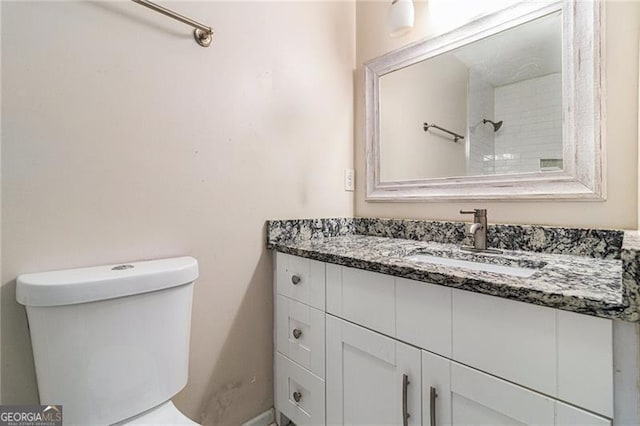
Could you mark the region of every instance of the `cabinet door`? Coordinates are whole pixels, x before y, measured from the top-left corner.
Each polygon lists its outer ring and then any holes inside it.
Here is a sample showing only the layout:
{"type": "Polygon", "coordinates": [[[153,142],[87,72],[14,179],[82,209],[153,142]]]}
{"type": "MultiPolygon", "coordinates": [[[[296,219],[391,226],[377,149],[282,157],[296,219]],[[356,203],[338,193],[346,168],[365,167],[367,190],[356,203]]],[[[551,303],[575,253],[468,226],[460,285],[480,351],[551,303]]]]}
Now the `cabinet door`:
{"type": "Polygon", "coordinates": [[[327,424],[334,425],[403,425],[403,413],[409,414],[407,425],[421,425],[421,363],[419,350],[390,338],[327,315],[326,324],[327,355],[326,384],[327,424]],[[402,408],[406,405],[406,411],[402,408]]]}
{"type": "Polygon", "coordinates": [[[510,425],[554,425],[556,401],[550,398],[430,353],[423,350],[422,359],[423,380],[422,384],[423,404],[423,424],[427,426],[437,426],[510,425]]]}
{"type": "Polygon", "coordinates": [[[451,360],[426,351],[422,351],[422,407],[423,425],[428,426],[437,426],[451,425],[451,393],[450,370],[451,360]]]}

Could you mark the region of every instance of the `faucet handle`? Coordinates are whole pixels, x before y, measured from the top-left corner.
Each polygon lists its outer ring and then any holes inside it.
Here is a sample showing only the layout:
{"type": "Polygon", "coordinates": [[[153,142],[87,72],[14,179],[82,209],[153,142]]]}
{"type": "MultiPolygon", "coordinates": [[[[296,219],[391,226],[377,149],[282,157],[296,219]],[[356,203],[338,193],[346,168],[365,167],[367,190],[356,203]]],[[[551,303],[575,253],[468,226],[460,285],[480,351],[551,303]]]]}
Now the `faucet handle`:
{"type": "Polygon", "coordinates": [[[479,218],[486,217],[487,213],[487,209],[473,209],[475,210],[468,211],[464,210],[460,210],[460,214],[473,214],[475,219],[478,220],[479,218]]]}

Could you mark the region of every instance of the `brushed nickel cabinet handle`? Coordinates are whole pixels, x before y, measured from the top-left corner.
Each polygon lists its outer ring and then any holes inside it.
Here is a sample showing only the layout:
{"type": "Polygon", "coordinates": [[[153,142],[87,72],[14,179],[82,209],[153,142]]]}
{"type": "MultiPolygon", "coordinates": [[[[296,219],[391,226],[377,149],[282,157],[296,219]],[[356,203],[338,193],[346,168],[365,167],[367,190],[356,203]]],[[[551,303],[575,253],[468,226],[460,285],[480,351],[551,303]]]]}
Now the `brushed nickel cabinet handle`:
{"type": "Polygon", "coordinates": [[[293,285],[297,285],[301,280],[301,277],[297,275],[292,275],[291,280],[291,281],[293,285]]]}
{"type": "Polygon", "coordinates": [[[299,329],[293,329],[292,333],[294,338],[297,339],[299,339],[301,337],[302,333],[303,332],[299,329]]]}
{"type": "Polygon", "coordinates": [[[410,382],[407,375],[403,373],[402,394],[402,408],[403,426],[408,426],[408,420],[410,416],[407,406],[408,404],[408,386],[410,382]]]}
{"type": "Polygon", "coordinates": [[[436,399],[438,395],[437,396],[436,388],[434,387],[430,387],[430,426],[436,426],[436,399]]]}
{"type": "Polygon", "coordinates": [[[300,402],[302,398],[302,394],[301,393],[296,391],[296,392],[293,393],[293,399],[298,403],[300,402]]]}

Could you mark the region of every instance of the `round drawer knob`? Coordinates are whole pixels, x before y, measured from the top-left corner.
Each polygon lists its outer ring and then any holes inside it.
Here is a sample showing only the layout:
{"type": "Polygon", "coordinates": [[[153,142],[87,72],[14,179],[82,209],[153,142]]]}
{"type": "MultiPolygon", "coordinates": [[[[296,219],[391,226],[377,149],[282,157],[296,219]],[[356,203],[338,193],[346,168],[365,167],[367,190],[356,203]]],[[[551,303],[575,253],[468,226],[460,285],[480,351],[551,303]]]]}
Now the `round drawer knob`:
{"type": "Polygon", "coordinates": [[[293,285],[297,285],[301,280],[301,277],[297,275],[293,275],[291,278],[291,281],[293,285]]]}
{"type": "Polygon", "coordinates": [[[302,394],[299,392],[294,392],[293,394],[293,398],[295,401],[296,402],[300,402],[302,398],[302,394]]]}
{"type": "Polygon", "coordinates": [[[292,332],[293,335],[295,339],[299,339],[301,337],[302,333],[303,332],[299,329],[294,329],[292,332]]]}

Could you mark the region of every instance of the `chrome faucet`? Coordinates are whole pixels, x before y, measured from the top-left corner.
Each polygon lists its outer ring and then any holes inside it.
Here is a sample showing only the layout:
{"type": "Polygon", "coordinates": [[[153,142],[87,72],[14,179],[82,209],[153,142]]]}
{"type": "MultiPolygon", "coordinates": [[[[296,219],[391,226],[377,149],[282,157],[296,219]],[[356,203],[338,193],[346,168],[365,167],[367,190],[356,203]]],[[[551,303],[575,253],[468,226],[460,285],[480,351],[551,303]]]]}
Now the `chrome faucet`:
{"type": "Polygon", "coordinates": [[[474,242],[473,251],[487,251],[487,209],[475,209],[472,211],[468,211],[460,210],[460,214],[474,214],[474,221],[469,230],[469,235],[473,237],[474,242]]]}

